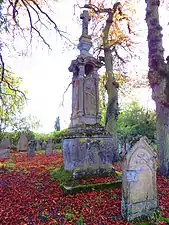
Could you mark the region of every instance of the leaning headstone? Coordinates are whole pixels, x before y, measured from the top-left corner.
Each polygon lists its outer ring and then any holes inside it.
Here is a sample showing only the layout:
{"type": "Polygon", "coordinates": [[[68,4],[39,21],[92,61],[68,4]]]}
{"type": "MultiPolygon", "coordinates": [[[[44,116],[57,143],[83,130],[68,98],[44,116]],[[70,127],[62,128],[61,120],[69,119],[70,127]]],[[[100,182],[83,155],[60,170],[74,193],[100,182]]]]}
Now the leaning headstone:
{"type": "Polygon", "coordinates": [[[123,175],[122,180],[122,200],[121,205],[122,215],[128,222],[136,218],[143,218],[147,216],[151,215],[151,213],[155,212],[158,206],[157,198],[156,179],[156,156],[152,148],[148,144],[145,138],[143,136],[132,148],[127,154],[122,164],[123,175]]]}
{"type": "Polygon", "coordinates": [[[30,140],[32,141],[29,141],[28,146],[28,156],[31,157],[35,155],[36,143],[34,140],[30,140]]]}
{"type": "Polygon", "coordinates": [[[17,149],[19,151],[28,151],[28,140],[26,136],[22,133],[18,142],[17,149]]]}
{"type": "Polygon", "coordinates": [[[46,154],[47,156],[53,154],[53,144],[52,140],[49,140],[46,146],[45,152],[45,156],[46,154]]]}

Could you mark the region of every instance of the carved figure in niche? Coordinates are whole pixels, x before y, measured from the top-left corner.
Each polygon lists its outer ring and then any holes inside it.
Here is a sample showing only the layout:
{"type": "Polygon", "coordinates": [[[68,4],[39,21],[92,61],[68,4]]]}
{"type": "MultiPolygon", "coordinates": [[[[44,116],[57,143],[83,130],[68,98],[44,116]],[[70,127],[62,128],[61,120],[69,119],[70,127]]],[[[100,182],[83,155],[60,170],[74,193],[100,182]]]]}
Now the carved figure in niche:
{"type": "Polygon", "coordinates": [[[93,67],[90,65],[86,65],[85,67],[86,71],[86,75],[87,75],[84,81],[84,110],[86,115],[92,115],[96,116],[96,103],[97,105],[96,98],[96,79],[91,76],[93,71],[93,67]]]}

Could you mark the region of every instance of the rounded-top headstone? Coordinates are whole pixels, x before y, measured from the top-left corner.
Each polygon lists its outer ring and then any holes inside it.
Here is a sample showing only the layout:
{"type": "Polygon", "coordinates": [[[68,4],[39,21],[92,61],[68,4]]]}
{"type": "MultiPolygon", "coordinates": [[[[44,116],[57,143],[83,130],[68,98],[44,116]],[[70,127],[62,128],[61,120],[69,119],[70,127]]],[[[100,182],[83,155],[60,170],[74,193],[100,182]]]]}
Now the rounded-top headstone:
{"type": "Polygon", "coordinates": [[[18,146],[17,147],[18,151],[28,151],[28,140],[26,136],[22,133],[18,142],[18,146]]]}

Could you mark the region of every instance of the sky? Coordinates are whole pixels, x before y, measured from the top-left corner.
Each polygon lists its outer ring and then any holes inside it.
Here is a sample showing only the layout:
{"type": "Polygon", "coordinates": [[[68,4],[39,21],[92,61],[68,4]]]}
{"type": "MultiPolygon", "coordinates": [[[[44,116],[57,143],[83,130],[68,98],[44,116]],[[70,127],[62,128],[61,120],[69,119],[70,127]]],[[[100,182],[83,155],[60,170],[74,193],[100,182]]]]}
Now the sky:
{"type": "MultiPolygon", "coordinates": [[[[54,31],[44,33],[53,50],[49,52],[47,48],[35,42],[31,55],[24,57],[22,56],[8,57],[8,64],[14,73],[23,78],[23,89],[28,89],[28,101],[23,114],[35,116],[39,119],[42,126],[36,131],[39,132],[48,133],[54,131],[54,124],[56,117],[60,116],[61,126],[62,129],[68,127],[70,122],[71,108],[71,86],[65,95],[64,106],[61,106],[64,92],[71,81],[72,74],[68,71],[72,59],[73,61],[79,53],[78,50],[68,46],[56,35],[54,31]]],[[[76,15],[73,17],[75,0],[61,0],[51,6],[55,14],[50,14],[62,29],[66,30],[70,35],[70,39],[74,41],[81,36],[81,27],[79,23],[77,23],[76,19],[79,15],[80,11],[76,8],[75,11],[76,15]]],[[[127,70],[135,75],[139,71],[146,73],[147,67],[146,56],[140,52],[146,50],[146,32],[142,37],[143,42],[135,51],[143,57],[140,61],[136,60],[131,62],[131,64],[127,70]]],[[[146,107],[153,108],[155,107],[154,103],[151,99],[151,91],[147,89],[138,89],[132,97],[137,99],[140,103],[146,107]]],[[[141,4],[142,10],[141,10],[139,5],[139,10],[144,13],[145,4],[141,4]]],[[[144,21],[144,15],[140,13],[140,21],[144,21]]],[[[142,24],[140,30],[146,29],[145,21],[143,26],[142,24]]],[[[21,43],[18,39],[17,46],[21,47],[21,43]]],[[[166,21],[163,25],[167,26],[166,21]]]]}

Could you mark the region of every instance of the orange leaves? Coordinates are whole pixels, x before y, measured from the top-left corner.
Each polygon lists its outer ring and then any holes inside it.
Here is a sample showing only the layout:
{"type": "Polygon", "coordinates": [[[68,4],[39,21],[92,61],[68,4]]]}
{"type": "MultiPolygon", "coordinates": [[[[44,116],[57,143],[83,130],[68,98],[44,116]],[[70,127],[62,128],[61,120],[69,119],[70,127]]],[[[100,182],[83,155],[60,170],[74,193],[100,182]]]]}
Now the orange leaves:
{"type": "Polygon", "coordinates": [[[110,23],[109,19],[112,18],[112,23],[110,28],[109,29],[108,38],[107,43],[111,46],[120,45],[122,44],[128,47],[132,44],[129,34],[131,33],[131,27],[130,29],[131,20],[129,16],[128,17],[128,13],[131,14],[129,6],[132,6],[131,2],[127,1],[126,0],[122,6],[121,3],[117,3],[113,5],[110,1],[98,1],[94,0],[96,1],[92,1],[92,3],[89,7],[90,11],[90,15],[92,18],[92,25],[93,35],[96,40],[96,36],[98,38],[104,39],[104,35],[103,32],[105,31],[104,29],[107,23],[110,23]],[[116,9],[115,11],[112,9],[116,9]]]}

